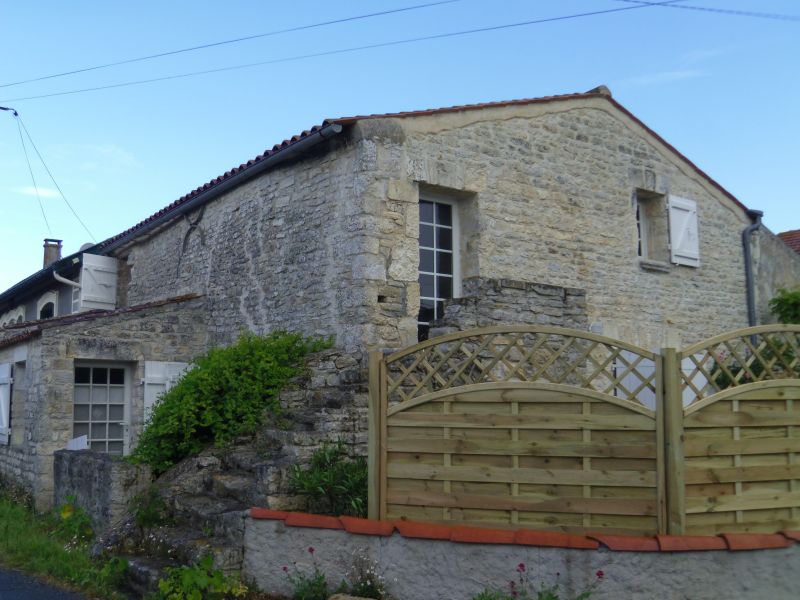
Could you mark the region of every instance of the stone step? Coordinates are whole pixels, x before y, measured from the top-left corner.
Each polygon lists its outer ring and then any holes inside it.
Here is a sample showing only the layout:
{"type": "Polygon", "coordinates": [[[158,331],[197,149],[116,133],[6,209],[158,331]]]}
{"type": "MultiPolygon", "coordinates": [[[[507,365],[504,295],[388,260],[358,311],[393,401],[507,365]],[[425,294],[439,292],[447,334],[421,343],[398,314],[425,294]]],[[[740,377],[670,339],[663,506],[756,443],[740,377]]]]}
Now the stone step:
{"type": "Polygon", "coordinates": [[[167,568],[179,566],[176,561],[158,558],[138,556],[123,556],[128,562],[128,568],[123,585],[127,591],[131,592],[138,598],[146,597],[147,595],[157,591],[158,583],[159,579],[165,576],[167,568]]]}
{"type": "Polygon", "coordinates": [[[182,494],[172,497],[172,507],[175,514],[179,519],[195,523],[201,527],[207,523],[216,516],[225,513],[245,510],[250,507],[248,504],[235,499],[207,494],[182,494]]]}

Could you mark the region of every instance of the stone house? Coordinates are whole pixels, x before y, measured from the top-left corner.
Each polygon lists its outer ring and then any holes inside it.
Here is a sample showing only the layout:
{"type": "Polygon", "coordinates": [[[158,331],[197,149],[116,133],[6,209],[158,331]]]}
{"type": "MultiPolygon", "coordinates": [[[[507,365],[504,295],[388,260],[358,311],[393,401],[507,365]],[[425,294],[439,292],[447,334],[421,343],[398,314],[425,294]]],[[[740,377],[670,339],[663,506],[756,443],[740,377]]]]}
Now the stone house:
{"type": "Polygon", "coordinates": [[[759,223],[759,217],[613,99],[605,87],[585,93],[419,111],[328,120],[210,181],[124,232],[62,259],[58,240],[46,240],[44,268],[0,295],[0,473],[26,486],[41,507],[53,502],[52,453],[84,435],[91,450],[124,454],[135,444],[150,405],[196,355],[213,345],[231,343],[243,329],[264,332],[279,328],[334,338],[337,350],[364,367],[368,350],[403,348],[428,335],[431,323],[461,328],[507,322],[554,324],[588,329],[647,347],[681,344],[770,318],[765,304],[776,288],[800,281],[800,257],[759,223]]]}

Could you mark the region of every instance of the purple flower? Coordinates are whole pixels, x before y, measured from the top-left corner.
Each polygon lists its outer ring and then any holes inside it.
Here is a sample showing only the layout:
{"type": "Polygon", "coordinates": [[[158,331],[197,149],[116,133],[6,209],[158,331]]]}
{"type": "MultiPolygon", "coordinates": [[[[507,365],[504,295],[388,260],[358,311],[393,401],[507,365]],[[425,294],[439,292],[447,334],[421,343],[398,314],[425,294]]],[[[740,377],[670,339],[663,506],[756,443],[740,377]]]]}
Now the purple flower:
{"type": "Polygon", "coordinates": [[[309,554],[313,555],[315,552],[315,548],[312,546],[311,545],[308,549],[309,554]]]}
{"type": "Polygon", "coordinates": [[[519,563],[516,570],[520,573],[524,573],[526,571],[526,567],[524,563],[519,563]]]}

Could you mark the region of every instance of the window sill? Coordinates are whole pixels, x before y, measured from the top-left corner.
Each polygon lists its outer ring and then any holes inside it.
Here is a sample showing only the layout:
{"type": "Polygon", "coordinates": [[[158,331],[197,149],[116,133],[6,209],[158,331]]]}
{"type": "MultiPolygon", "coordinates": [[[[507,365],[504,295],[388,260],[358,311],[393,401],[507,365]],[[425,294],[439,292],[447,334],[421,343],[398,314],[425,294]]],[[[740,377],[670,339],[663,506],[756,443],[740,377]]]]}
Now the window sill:
{"type": "Polygon", "coordinates": [[[651,260],[640,258],[639,261],[639,266],[642,270],[651,272],[662,273],[669,273],[671,270],[671,265],[666,262],[651,260]]]}

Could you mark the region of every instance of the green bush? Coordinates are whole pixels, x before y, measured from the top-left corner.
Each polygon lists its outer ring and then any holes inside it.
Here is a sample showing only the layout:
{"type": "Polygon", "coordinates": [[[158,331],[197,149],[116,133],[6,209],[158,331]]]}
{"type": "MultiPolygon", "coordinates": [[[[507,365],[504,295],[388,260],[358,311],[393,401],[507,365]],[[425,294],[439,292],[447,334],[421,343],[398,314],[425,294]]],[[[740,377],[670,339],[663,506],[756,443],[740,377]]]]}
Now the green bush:
{"type": "Polygon", "coordinates": [[[278,394],[290,379],[302,372],[301,360],[306,354],[329,347],[330,342],[281,331],[262,336],[246,333],[233,345],[223,348],[216,348],[195,359],[193,368],[171,389],[160,398],[131,458],[133,462],[150,464],[155,474],[159,474],[184,458],[198,453],[205,447],[213,444],[223,446],[230,443],[238,436],[251,433],[263,422],[266,414],[279,415],[278,394]]]}
{"type": "Polygon", "coordinates": [[[172,521],[167,504],[165,500],[155,485],[152,485],[145,491],[135,496],[130,500],[129,505],[135,523],[142,530],[164,525],[170,524],[172,521]]]}
{"type": "Polygon", "coordinates": [[[313,509],[326,514],[359,516],[365,518],[367,511],[367,492],[368,472],[366,460],[362,457],[349,458],[346,445],[340,440],[335,443],[325,443],[312,455],[309,466],[305,468],[296,464],[290,472],[292,485],[297,493],[309,496],[313,509]]]}
{"type": "Polygon", "coordinates": [[[213,568],[213,560],[211,556],[207,556],[194,566],[185,566],[167,569],[167,577],[162,579],[158,583],[158,593],[150,596],[151,600],[222,600],[232,598],[242,598],[248,595],[249,589],[235,577],[227,577],[219,570],[213,568]]]}
{"type": "Polygon", "coordinates": [[[800,287],[793,290],[779,289],[777,295],[769,301],[769,306],[771,311],[778,319],[781,323],[788,324],[800,324],[800,287]]]}
{"type": "Polygon", "coordinates": [[[75,496],[68,496],[65,503],[57,507],[53,512],[53,528],[55,533],[62,539],[68,539],[70,544],[75,545],[85,544],[93,540],[94,534],[90,517],[77,503],[75,496]]]}

